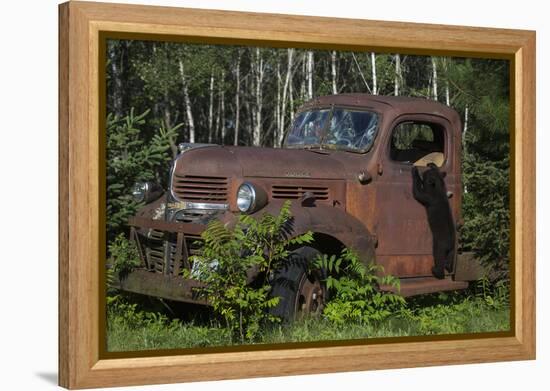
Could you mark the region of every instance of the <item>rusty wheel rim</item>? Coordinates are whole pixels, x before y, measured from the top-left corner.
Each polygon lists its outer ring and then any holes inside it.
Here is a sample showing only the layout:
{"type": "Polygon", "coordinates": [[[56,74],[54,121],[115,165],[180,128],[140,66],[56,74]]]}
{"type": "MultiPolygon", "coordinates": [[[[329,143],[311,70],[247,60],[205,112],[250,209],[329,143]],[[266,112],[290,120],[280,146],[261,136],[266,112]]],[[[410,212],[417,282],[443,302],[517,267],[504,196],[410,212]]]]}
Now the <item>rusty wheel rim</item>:
{"type": "Polygon", "coordinates": [[[296,311],[295,312],[297,319],[301,319],[307,316],[317,316],[321,313],[324,306],[324,293],[319,279],[314,275],[308,276],[304,274],[300,281],[295,304],[296,311]]]}

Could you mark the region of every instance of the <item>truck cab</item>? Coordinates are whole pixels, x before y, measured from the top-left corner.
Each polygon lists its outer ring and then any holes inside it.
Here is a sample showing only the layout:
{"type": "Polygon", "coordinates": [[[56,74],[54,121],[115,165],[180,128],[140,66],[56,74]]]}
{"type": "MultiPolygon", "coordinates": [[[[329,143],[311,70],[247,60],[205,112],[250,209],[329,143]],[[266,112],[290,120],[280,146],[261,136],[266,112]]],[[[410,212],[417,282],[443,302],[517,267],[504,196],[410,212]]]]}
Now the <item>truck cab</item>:
{"type": "MultiPolygon", "coordinates": [[[[461,174],[461,122],[455,110],[436,102],[420,98],[375,96],[364,94],[340,94],[316,98],[303,105],[296,113],[281,148],[226,146],[206,144],[182,144],[169,172],[169,187],[161,196],[154,184],[139,184],[134,193],[147,204],[129,221],[131,239],[137,243],[142,265],[120,282],[121,289],[174,300],[207,304],[192,292],[201,282],[179,276],[184,268],[191,270],[190,256],[200,250],[196,243],[208,222],[215,218],[231,224],[242,212],[258,217],[265,213],[277,214],[285,200],[291,200],[295,236],[311,230],[315,239],[311,246],[320,253],[339,254],[344,247],[351,248],[359,254],[363,262],[380,264],[385,272],[401,280],[400,293],[405,296],[466,288],[469,280],[478,279],[480,268],[471,255],[457,253],[451,270],[443,281],[432,277],[432,239],[425,208],[413,198],[411,169],[415,166],[421,171],[431,162],[445,174],[447,194],[456,226],[460,226],[462,193],[461,174]]],[[[322,283],[311,281],[295,295],[295,312],[300,303],[311,303],[309,295],[322,299],[322,283]]]]}

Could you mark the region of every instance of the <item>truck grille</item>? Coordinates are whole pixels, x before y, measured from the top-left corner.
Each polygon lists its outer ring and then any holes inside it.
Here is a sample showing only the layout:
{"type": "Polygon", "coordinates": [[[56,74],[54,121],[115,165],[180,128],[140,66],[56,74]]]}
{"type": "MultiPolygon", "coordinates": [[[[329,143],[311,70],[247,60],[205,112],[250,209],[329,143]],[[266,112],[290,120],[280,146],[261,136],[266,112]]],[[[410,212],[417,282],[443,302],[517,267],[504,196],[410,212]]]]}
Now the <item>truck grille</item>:
{"type": "Polygon", "coordinates": [[[273,185],[271,190],[272,198],[275,199],[300,199],[307,191],[313,194],[316,200],[321,200],[321,201],[329,199],[329,190],[327,187],[315,186],[304,186],[282,185],[273,185]]]}
{"type": "Polygon", "coordinates": [[[224,177],[211,177],[182,175],[174,174],[173,179],[172,188],[173,192],[179,199],[184,201],[199,202],[227,203],[228,185],[228,178],[224,177]]]}
{"type": "MultiPolygon", "coordinates": [[[[152,229],[150,230],[144,243],[144,252],[147,262],[149,271],[159,273],[173,275],[175,270],[176,250],[176,239],[175,234],[170,233],[166,233],[152,229]]],[[[200,251],[200,244],[196,243],[201,239],[199,235],[192,235],[186,234],[185,239],[188,256],[198,255],[200,251]]],[[[183,270],[183,265],[180,265],[179,270],[183,270]]]]}

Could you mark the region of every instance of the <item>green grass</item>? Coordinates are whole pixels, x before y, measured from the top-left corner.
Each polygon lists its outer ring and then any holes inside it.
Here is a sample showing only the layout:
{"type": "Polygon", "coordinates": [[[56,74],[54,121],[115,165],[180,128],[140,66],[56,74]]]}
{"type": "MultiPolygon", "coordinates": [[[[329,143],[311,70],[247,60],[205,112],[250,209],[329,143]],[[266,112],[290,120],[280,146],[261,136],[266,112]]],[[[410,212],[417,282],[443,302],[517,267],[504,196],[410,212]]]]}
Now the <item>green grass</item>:
{"type": "MultiPolygon", "coordinates": [[[[301,320],[289,325],[274,325],[264,329],[256,343],[279,343],[358,339],[388,337],[455,334],[508,331],[510,327],[510,308],[506,299],[495,299],[490,296],[458,293],[420,296],[409,301],[405,310],[393,315],[378,323],[364,324],[349,323],[344,326],[338,326],[322,318],[301,320]]],[[[126,298],[119,297],[109,304],[107,339],[108,351],[128,351],[238,345],[240,341],[232,340],[230,333],[213,318],[203,311],[198,316],[194,316],[196,308],[187,309],[187,313],[179,318],[170,315],[160,307],[152,307],[140,301],[131,302],[135,297],[126,298]]]]}

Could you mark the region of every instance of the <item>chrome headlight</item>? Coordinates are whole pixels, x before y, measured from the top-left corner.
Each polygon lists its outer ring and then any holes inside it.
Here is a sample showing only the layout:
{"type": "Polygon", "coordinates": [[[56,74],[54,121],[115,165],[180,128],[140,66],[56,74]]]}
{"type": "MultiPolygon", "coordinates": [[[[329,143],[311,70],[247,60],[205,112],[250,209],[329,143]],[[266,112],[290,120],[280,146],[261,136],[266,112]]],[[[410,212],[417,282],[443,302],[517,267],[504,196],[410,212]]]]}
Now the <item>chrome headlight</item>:
{"type": "Polygon", "coordinates": [[[267,195],[265,191],[260,187],[248,182],[244,182],[239,188],[237,192],[237,207],[241,212],[246,213],[252,213],[262,208],[266,205],[267,201],[267,195]]]}
{"type": "Polygon", "coordinates": [[[160,197],[163,193],[162,188],[158,185],[152,182],[137,182],[132,189],[132,196],[135,201],[139,203],[143,202],[148,203],[154,201],[160,197]]]}
{"type": "Polygon", "coordinates": [[[143,202],[145,199],[145,195],[147,191],[148,185],[148,183],[136,183],[133,188],[132,190],[132,194],[134,201],[138,202],[143,202]]]}
{"type": "Polygon", "coordinates": [[[256,198],[256,194],[254,188],[251,184],[247,183],[243,183],[239,188],[237,194],[237,206],[240,211],[246,213],[252,211],[256,198]]]}

